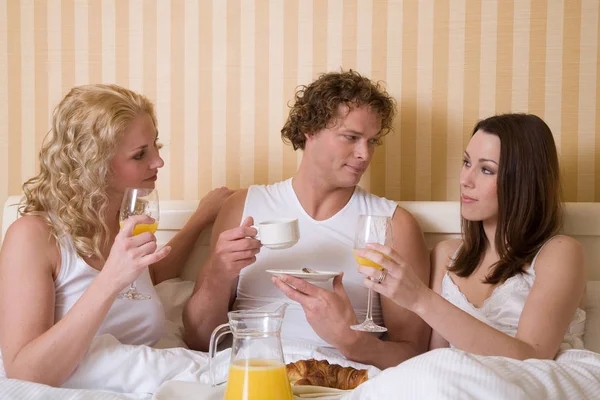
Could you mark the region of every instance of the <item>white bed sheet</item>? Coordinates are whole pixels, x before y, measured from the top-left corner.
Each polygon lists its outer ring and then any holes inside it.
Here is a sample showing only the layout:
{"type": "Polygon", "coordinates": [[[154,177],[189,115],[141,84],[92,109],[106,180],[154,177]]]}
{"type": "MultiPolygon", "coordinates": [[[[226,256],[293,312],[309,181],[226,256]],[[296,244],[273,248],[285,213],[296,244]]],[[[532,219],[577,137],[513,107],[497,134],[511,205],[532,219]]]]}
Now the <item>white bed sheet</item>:
{"type": "Polygon", "coordinates": [[[558,400],[583,399],[600,399],[600,354],[585,350],[567,350],[560,354],[556,360],[529,360],[523,361],[502,357],[490,357],[478,356],[454,349],[438,349],[414,358],[396,367],[385,370],[374,379],[363,383],[343,400],[415,399],[464,400],[470,399],[503,400],[549,399],[558,400]]]}
{"type": "MultiPolygon", "coordinates": [[[[560,354],[556,361],[530,360],[524,362],[501,357],[482,357],[450,349],[438,350],[422,355],[381,373],[378,369],[346,360],[336,352],[306,343],[283,341],[286,362],[314,357],[343,365],[369,369],[370,380],[349,395],[345,399],[418,398],[460,399],[476,398],[517,400],[523,398],[569,399],[574,398],[600,398],[600,354],[579,350],[569,350],[560,354]]],[[[169,321],[165,335],[156,347],[122,345],[110,334],[95,338],[82,363],[62,389],[11,379],[0,379],[0,399],[11,399],[121,400],[130,399],[141,400],[162,399],[161,394],[174,395],[179,389],[183,398],[191,391],[204,392],[209,381],[207,354],[186,349],[181,337],[182,330],[181,315],[182,308],[192,289],[193,282],[172,280],[157,286],[157,291],[165,305],[165,311],[169,321]]],[[[218,379],[223,379],[228,369],[229,349],[218,354],[218,379]]]]}
{"type": "Polygon", "coordinates": [[[149,394],[123,394],[104,391],[90,390],[54,388],[44,385],[13,379],[0,379],[0,398],[3,400],[36,400],[40,399],[49,400],[149,400],[153,397],[149,394]]]}
{"type": "MultiPolygon", "coordinates": [[[[168,322],[165,335],[155,347],[126,345],[122,344],[111,335],[102,335],[95,338],[82,361],[73,374],[60,389],[18,380],[0,378],[0,399],[89,399],[94,400],[151,399],[154,394],[160,395],[162,385],[168,382],[196,383],[199,390],[205,391],[209,380],[208,354],[187,349],[182,339],[182,330],[181,311],[193,288],[193,282],[176,280],[172,280],[159,284],[156,289],[164,304],[168,322]]],[[[376,368],[348,361],[335,351],[320,348],[309,343],[284,341],[283,346],[286,363],[309,358],[326,359],[333,363],[369,369],[370,376],[374,376],[380,371],[376,368]]],[[[218,353],[216,360],[217,381],[226,380],[230,349],[218,353]]],[[[171,392],[179,386],[171,384],[162,388],[171,392]]],[[[181,388],[189,390],[190,385],[180,385],[181,388]]],[[[1,375],[5,376],[4,371],[0,371],[1,375]]]]}

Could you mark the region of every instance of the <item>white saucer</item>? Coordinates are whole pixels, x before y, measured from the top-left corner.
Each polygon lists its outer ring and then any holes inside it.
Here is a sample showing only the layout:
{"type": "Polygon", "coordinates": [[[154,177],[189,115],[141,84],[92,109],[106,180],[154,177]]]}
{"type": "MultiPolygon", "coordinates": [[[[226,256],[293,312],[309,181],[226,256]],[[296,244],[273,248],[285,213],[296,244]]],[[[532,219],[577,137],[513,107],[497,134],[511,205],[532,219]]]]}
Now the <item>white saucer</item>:
{"type": "Polygon", "coordinates": [[[331,279],[340,274],[340,272],[317,270],[316,272],[312,273],[303,272],[302,270],[292,270],[274,269],[270,269],[265,271],[276,276],[279,275],[287,275],[295,277],[309,281],[327,281],[331,279]]]}

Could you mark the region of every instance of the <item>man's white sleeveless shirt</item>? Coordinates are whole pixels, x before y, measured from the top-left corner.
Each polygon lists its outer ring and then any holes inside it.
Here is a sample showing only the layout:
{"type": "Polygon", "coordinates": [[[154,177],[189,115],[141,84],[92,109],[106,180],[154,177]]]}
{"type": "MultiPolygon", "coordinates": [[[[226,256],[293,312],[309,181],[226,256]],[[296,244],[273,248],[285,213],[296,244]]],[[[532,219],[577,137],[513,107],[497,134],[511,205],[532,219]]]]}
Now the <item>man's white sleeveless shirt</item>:
{"type": "MultiPolygon", "coordinates": [[[[292,179],[270,185],[254,185],[249,187],[243,212],[242,221],[249,216],[253,217],[256,225],[260,222],[279,218],[297,218],[299,223],[300,239],[296,245],[288,249],[280,250],[272,250],[262,247],[256,262],[241,271],[234,310],[254,309],[276,301],[289,303],[282,328],[282,339],[302,339],[324,346],[330,346],[319,337],[308,323],[302,307],[297,303],[289,299],[272,283],[270,274],[264,271],[268,269],[299,269],[306,267],[318,270],[337,271],[344,272],[343,283],[359,322],[365,319],[368,289],[363,285],[364,275],[357,272],[357,264],[353,256],[354,238],[358,216],[362,214],[393,216],[397,206],[395,202],[369,193],[357,186],[349,202],[335,215],[325,221],[317,221],[310,217],[302,207],[292,187],[292,179]]],[[[373,318],[376,324],[384,324],[379,297],[375,292],[373,298],[373,318]]],[[[315,285],[332,290],[332,281],[315,285]]]]}

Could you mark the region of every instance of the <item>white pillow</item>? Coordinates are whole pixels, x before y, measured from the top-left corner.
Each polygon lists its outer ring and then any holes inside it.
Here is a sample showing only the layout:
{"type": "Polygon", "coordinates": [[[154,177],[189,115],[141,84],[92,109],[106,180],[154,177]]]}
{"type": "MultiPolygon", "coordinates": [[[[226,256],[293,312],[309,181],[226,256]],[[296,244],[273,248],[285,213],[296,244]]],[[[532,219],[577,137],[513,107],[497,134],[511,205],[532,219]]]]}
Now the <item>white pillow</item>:
{"type": "Polygon", "coordinates": [[[587,286],[587,291],[585,304],[586,318],[586,323],[584,339],[585,348],[595,352],[600,353],[600,281],[588,281],[587,286]]]}

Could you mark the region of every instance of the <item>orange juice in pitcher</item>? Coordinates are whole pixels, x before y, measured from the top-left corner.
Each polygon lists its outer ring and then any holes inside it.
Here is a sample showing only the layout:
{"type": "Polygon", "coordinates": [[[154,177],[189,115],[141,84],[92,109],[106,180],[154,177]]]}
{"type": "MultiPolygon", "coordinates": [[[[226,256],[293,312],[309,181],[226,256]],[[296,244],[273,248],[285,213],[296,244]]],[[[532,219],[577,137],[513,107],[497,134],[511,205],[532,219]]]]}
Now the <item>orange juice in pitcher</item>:
{"type": "Polygon", "coordinates": [[[232,311],[228,313],[229,322],[218,327],[212,332],[209,348],[209,359],[210,379],[213,386],[218,385],[216,371],[215,357],[217,353],[217,344],[222,336],[229,333],[233,335],[229,366],[229,374],[224,400],[293,400],[292,389],[286,372],[280,335],[284,314],[287,304],[283,303],[273,303],[254,310],[244,310],[232,311]]]}
{"type": "Polygon", "coordinates": [[[239,360],[230,365],[228,381],[224,399],[227,400],[292,400],[293,398],[291,387],[286,371],[285,365],[279,361],[262,359],[251,359],[249,360],[239,360]]]}

